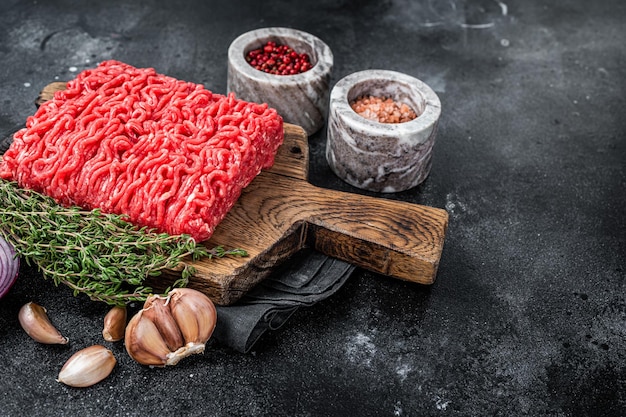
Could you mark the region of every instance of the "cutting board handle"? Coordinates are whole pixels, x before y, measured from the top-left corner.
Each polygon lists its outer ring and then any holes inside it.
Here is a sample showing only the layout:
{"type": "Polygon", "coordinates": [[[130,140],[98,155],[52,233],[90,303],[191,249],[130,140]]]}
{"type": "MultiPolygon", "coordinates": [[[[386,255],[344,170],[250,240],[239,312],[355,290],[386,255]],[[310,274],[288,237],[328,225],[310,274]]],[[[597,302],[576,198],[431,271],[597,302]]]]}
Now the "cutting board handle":
{"type": "Polygon", "coordinates": [[[404,202],[312,187],[303,191],[308,194],[306,200],[291,202],[297,209],[298,215],[305,224],[306,245],[312,247],[329,256],[341,259],[368,270],[385,275],[423,284],[432,284],[435,279],[448,222],[447,211],[404,202]]]}

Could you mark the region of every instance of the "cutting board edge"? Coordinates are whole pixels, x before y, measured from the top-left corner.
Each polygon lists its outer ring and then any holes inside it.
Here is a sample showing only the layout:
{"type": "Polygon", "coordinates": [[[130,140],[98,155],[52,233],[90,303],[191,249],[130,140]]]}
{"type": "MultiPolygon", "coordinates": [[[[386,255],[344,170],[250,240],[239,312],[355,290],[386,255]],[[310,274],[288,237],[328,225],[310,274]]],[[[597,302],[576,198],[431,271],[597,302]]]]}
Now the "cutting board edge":
{"type": "MultiPolygon", "coordinates": [[[[202,275],[197,274],[189,278],[189,287],[207,289],[213,292],[219,288],[219,296],[212,300],[220,305],[228,305],[235,302],[251,289],[260,283],[272,274],[277,266],[306,247],[305,233],[302,229],[307,227],[304,222],[298,222],[290,226],[278,240],[278,244],[270,246],[249,258],[242,264],[227,274],[221,274],[209,273],[202,275]]],[[[211,263],[201,266],[200,271],[204,269],[210,269],[211,263]]]]}

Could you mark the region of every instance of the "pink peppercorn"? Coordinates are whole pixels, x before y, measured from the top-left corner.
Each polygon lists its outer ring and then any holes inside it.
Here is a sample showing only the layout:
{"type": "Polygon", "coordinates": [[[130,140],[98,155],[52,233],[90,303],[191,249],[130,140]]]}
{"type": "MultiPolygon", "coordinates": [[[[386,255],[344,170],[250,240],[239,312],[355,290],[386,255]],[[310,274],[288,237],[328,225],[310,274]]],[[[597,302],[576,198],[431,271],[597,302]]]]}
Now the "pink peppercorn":
{"type": "Polygon", "coordinates": [[[249,51],[246,55],[245,59],[249,64],[258,70],[277,75],[292,75],[305,72],[312,68],[309,55],[305,53],[300,54],[296,52],[290,47],[286,45],[282,45],[272,41],[268,41],[265,45],[259,48],[249,51]]]}

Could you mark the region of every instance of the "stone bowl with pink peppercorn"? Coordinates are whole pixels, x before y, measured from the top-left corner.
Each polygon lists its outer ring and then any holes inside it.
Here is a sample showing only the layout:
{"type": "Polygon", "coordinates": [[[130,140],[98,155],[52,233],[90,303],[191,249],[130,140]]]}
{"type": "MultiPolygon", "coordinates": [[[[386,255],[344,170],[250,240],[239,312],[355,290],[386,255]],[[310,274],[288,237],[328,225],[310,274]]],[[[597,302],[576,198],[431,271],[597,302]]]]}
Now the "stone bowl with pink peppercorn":
{"type": "MultiPolygon", "coordinates": [[[[232,42],[228,51],[228,67],[227,90],[234,93],[237,98],[252,102],[265,103],[277,110],[285,122],[301,126],[309,136],[324,127],[328,111],[331,72],[333,67],[333,55],[328,45],[314,35],[291,28],[272,27],[253,30],[241,35],[232,42]],[[274,73],[267,72],[257,63],[249,62],[251,52],[269,46],[268,42],[278,46],[287,46],[294,50],[294,56],[287,66],[291,71],[276,68],[274,73]],[[301,72],[302,56],[306,56],[310,65],[301,72]]],[[[260,58],[270,60],[269,52],[260,58]]],[[[281,48],[275,48],[280,54],[281,48]]]]}
{"type": "Polygon", "coordinates": [[[364,190],[386,193],[405,191],[422,183],[430,172],[433,150],[441,108],[440,100],[434,91],[422,81],[400,72],[374,69],[357,72],[345,77],[335,84],[330,95],[326,152],[326,159],[334,173],[349,184],[364,190]],[[398,122],[390,123],[388,117],[375,120],[369,118],[373,112],[380,111],[379,104],[370,104],[375,101],[381,102],[383,98],[403,109],[409,108],[414,112],[412,120],[398,122]],[[360,114],[351,107],[358,101],[368,103],[369,110],[360,114]],[[375,98],[379,100],[363,101],[363,98],[375,98]]]}

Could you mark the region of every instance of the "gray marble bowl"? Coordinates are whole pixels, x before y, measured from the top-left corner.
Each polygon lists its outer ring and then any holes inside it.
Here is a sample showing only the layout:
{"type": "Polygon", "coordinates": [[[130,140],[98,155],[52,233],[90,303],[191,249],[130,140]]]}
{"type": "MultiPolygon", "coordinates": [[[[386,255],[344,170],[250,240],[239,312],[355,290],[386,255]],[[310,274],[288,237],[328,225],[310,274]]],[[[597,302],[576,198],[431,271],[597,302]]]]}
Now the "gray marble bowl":
{"type": "Polygon", "coordinates": [[[385,193],[400,192],[416,186],[425,180],[431,168],[432,154],[441,108],[440,100],[433,90],[420,80],[402,73],[386,70],[365,70],[348,75],[339,81],[331,90],[327,135],[326,158],[335,174],[351,185],[366,190],[385,193]],[[351,108],[350,103],[359,97],[367,95],[390,98],[397,102],[406,104],[419,116],[411,121],[400,123],[382,123],[368,119],[358,114],[351,108]]]}
{"type": "Polygon", "coordinates": [[[333,65],[333,55],[328,45],[313,35],[295,29],[274,27],[258,29],[242,34],[231,43],[228,52],[228,68],[227,91],[235,93],[236,97],[248,101],[267,104],[276,109],[286,122],[301,126],[309,136],[324,127],[328,111],[331,72],[333,65]],[[307,53],[313,66],[309,71],[293,75],[274,75],[256,69],[244,59],[249,51],[260,47],[269,41],[290,46],[298,53],[307,53]]]}

